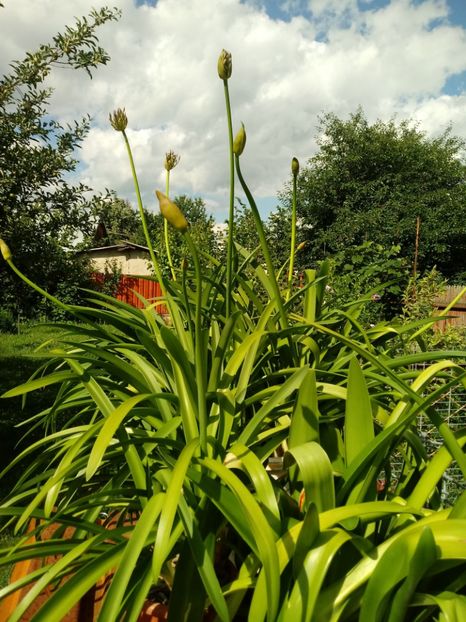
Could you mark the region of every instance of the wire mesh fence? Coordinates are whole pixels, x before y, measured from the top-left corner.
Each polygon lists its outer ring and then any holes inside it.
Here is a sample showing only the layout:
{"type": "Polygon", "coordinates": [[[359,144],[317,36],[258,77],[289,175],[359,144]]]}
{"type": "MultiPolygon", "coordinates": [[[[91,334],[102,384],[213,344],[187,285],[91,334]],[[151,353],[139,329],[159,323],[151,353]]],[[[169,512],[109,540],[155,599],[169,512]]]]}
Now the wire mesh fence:
{"type": "MultiPolygon", "coordinates": [[[[448,388],[435,402],[433,406],[437,414],[441,416],[442,420],[448,424],[452,431],[456,431],[466,427],[466,390],[459,382],[456,386],[448,388]]],[[[442,505],[451,506],[458,497],[466,488],[466,482],[456,461],[452,461],[442,478],[439,492],[442,505]]],[[[424,412],[417,419],[417,427],[418,433],[423,443],[429,458],[433,456],[443,444],[443,440],[436,427],[424,412]]],[[[403,468],[403,451],[396,452],[392,460],[392,485],[400,475],[403,468]]],[[[428,366],[417,366],[418,370],[428,366]]]]}

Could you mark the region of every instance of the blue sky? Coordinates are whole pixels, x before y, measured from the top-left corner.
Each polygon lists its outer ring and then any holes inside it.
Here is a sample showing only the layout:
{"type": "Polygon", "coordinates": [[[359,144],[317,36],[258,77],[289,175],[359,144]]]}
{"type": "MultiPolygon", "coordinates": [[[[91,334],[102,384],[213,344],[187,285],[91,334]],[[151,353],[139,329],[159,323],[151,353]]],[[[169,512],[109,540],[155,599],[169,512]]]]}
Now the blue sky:
{"type": "MultiPolygon", "coordinates": [[[[79,179],[99,191],[109,187],[134,203],[132,183],[120,137],[108,126],[108,112],[124,105],[130,118],[129,131],[147,207],[155,209],[154,189],[164,186],[163,160],[165,152],[173,148],[182,158],[172,175],[172,192],[203,197],[218,222],[227,214],[228,186],[227,138],[222,85],[216,73],[217,56],[223,47],[233,54],[233,73],[230,84],[235,129],[244,121],[248,137],[242,169],[264,213],[276,206],[278,193],[288,178],[291,158],[296,155],[303,165],[316,151],[318,116],[330,111],[345,119],[361,105],[369,120],[409,119],[428,135],[434,136],[451,125],[454,133],[466,139],[466,0],[227,0],[158,0],[154,2],[112,0],[122,11],[121,21],[102,28],[98,38],[111,55],[110,66],[98,69],[92,81],[76,72],[57,71],[51,76],[53,116],[65,122],[89,113],[94,121],[80,153],[79,179]]],[[[0,66],[7,72],[8,62],[50,39],[77,15],[84,15],[96,4],[96,0],[7,0],[1,13],[0,66]]]]}

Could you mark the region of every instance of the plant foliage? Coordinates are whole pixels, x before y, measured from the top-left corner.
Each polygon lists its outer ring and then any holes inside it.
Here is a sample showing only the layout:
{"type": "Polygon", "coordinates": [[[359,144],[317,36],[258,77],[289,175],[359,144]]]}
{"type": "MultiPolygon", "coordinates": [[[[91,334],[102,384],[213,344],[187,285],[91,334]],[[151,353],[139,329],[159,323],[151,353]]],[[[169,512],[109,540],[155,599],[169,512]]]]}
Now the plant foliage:
{"type": "MultiPolygon", "coordinates": [[[[440,390],[466,382],[459,351],[398,355],[394,345],[401,333],[408,339],[419,329],[419,323],[363,327],[359,319],[364,300],[340,310],[326,303],[327,264],[307,272],[303,287],[280,285],[256,205],[240,167],[240,153],[233,152],[237,178],[245,191],[267,271],[242,247],[227,249],[232,267],[211,257],[205,267],[188,228],[182,233],[190,256],[177,280],[164,278],[149,237],[141,200],[140,206],[146,238],[169,312],[168,324],[156,311],[160,300],[147,301],[144,309],[136,309],[102,294],[91,295],[92,306],[64,305],[82,324],[68,328],[60,346],[47,356],[41,369],[26,383],[7,392],[4,397],[25,396],[46,386],[58,386],[56,402],[31,419],[26,426],[45,425],[49,434],[24,451],[18,460],[38,449],[38,455],[0,507],[0,514],[23,540],[1,550],[0,565],[32,557],[45,559],[35,573],[0,590],[0,600],[26,584],[33,585],[10,616],[10,622],[18,621],[44,587],[71,575],[34,616],[34,621],[58,621],[104,574],[112,574],[98,620],[137,620],[152,587],[162,584],[168,599],[170,622],[202,620],[207,615],[222,621],[253,621],[423,619],[460,619],[465,610],[466,558],[466,497],[464,493],[449,507],[440,508],[436,491],[445,470],[454,459],[466,475],[465,429],[454,433],[433,406],[440,390]],[[428,456],[416,430],[416,419],[423,412],[437,429],[444,442],[434,456],[428,456]],[[46,541],[43,528],[52,524],[75,528],[71,540],[59,529],[46,541]],[[396,475],[392,470],[392,457],[403,455],[403,467],[396,475]],[[412,371],[413,362],[426,361],[423,371],[412,371]],[[54,426],[58,416],[67,418],[63,428],[54,426]],[[268,297],[256,294],[258,282],[268,297]]],[[[175,222],[179,208],[162,194],[166,216],[175,222]]],[[[11,269],[20,274],[13,259],[5,254],[11,269]]],[[[131,157],[124,126],[121,132],[131,157]]]]}

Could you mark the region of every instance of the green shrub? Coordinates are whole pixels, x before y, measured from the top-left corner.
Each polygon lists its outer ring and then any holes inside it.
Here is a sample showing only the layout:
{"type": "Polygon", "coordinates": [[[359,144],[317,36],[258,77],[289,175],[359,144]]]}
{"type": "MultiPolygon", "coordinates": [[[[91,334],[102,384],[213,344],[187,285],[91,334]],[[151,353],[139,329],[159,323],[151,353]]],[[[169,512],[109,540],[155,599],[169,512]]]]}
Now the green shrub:
{"type": "Polygon", "coordinates": [[[4,308],[0,308],[0,333],[11,333],[15,331],[17,327],[14,316],[11,310],[4,308]]]}

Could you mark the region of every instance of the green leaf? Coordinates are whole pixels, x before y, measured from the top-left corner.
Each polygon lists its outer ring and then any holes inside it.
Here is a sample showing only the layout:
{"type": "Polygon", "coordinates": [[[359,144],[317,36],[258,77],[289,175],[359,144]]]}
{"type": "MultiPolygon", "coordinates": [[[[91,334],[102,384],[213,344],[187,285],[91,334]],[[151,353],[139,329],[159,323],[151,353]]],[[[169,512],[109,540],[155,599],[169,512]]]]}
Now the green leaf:
{"type": "Polygon", "coordinates": [[[243,522],[248,523],[255,541],[254,550],[262,563],[266,586],[268,621],[274,622],[278,609],[280,586],[280,578],[278,570],[278,560],[273,531],[259,506],[244,484],[228,469],[220,463],[210,458],[200,459],[200,463],[218,475],[234,494],[238,503],[244,514],[243,522]]]}
{"type": "Polygon", "coordinates": [[[113,412],[105,421],[93,445],[88,462],[85,475],[87,481],[92,477],[100,465],[104,454],[111,442],[116,431],[120,426],[124,419],[138,403],[148,398],[150,394],[143,394],[131,397],[126,400],[116,408],[113,412]]]}
{"type": "Polygon", "coordinates": [[[35,390],[43,388],[50,385],[63,382],[75,378],[75,373],[68,371],[61,371],[63,372],[58,372],[33,380],[27,382],[7,391],[0,396],[2,398],[7,398],[14,397],[28,393],[35,390]]]}
{"type": "Polygon", "coordinates": [[[121,559],[104,600],[99,616],[100,622],[112,622],[118,618],[127,587],[143,549],[148,546],[150,533],[155,529],[157,519],[159,516],[166,498],[166,493],[159,493],[150,498],[131,533],[131,536],[121,556],[121,559]]]}
{"type": "Polygon", "coordinates": [[[163,565],[170,551],[170,536],[178,507],[180,498],[183,492],[183,487],[187,471],[192,461],[194,453],[199,446],[199,439],[193,439],[183,450],[177,460],[174,468],[166,492],[166,501],[162,510],[156,535],[153,554],[153,575],[156,580],[159,576],[163,565]]]}
{"type": "Polygon", "coordinates": [[[371,404],[369,395],[363,373],[359,363],[356,358],[352,358],[349,365],[347,397],[346,402],[344,435],[346,462],[347,465],[351,464],[357,457],[374,438],[374,429],[371,404]]]}
{"type": "Polygon", "coordinates": [[[246,445],[251,442],[253,436],[265,418],[269,415],[276,409],[283,405],[292,393],[300,387],[308,371],[305,366],[292,374],[292,376],[286,380],[276,393],[264,404],[248,423],[238,438],[238,442],[246,445]]]}
{"type": "Polygon", "coordinates": [[[284,465],[287,469],[293,461],[296,462],[300,472],[304,487],[305,493],[305,508],[308,508],[311,503],[315,504],[320,513],[335,506],[335,495],[332,466],[326,453],[318,443],[314,442],[309,442],[289,449],[284,458],[284,465]]]}

